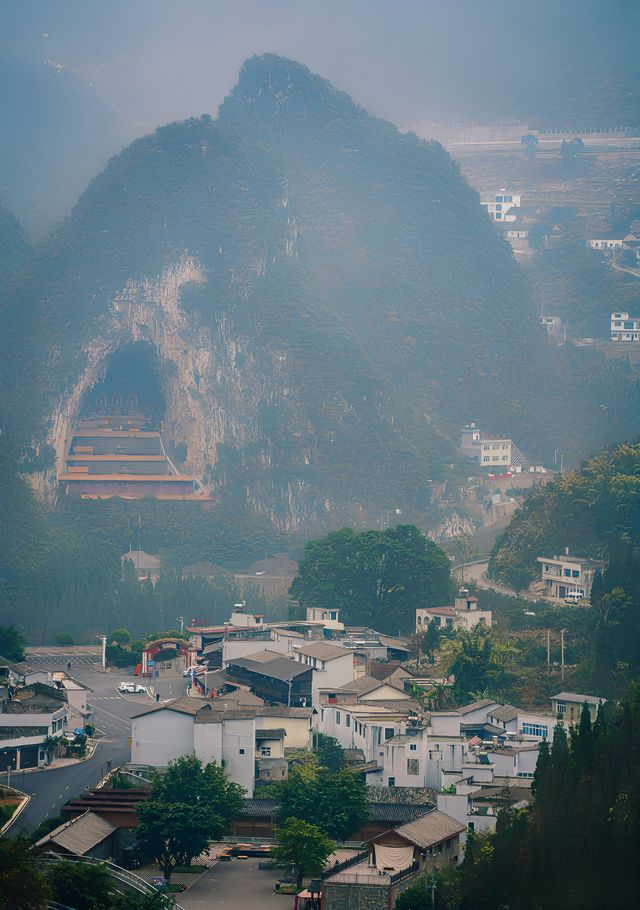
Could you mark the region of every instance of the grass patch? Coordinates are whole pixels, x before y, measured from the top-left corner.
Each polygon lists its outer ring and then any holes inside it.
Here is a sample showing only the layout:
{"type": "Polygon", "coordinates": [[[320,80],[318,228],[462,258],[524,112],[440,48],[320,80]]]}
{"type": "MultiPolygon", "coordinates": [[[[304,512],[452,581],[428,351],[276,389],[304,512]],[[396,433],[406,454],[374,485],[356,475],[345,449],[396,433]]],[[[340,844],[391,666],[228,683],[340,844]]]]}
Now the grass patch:
{"type": "Polygon", "coordinates": [[[189,866],[178,866],[174,867],[173,872],[174,873],[199,874],[205,871],[206,866],[197,864],[193,864],[189,866]]]}

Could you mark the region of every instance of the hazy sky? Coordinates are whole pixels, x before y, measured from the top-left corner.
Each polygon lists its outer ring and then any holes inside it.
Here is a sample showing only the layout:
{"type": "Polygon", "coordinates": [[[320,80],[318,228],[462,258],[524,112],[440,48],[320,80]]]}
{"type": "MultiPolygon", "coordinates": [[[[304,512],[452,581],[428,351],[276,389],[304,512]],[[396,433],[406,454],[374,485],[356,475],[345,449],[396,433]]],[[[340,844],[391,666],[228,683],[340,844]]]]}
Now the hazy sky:
{"type": "MultiPolygon", "coordinates": [[[[242,62],[254,53],[273,52],[293,57],[345,89],[370,110],[402,124],[428,119],[471,119],[476,112],[493,117],[513,117],[519,96],[531,86],[543,93],[556,68],[575,46],[594,37],[604,44],[621,36],[638,39],[638,0],[389,0],[117,0],[2,0],[0,15],[0,54],[60,62],[93,84],[94,91],[140,132],[169,120],[214,111],[235,81],[242,62]]],[[[590,68],[600,66],[591,53],[582,53],[571,63],[582,86],[590,68]]]]}

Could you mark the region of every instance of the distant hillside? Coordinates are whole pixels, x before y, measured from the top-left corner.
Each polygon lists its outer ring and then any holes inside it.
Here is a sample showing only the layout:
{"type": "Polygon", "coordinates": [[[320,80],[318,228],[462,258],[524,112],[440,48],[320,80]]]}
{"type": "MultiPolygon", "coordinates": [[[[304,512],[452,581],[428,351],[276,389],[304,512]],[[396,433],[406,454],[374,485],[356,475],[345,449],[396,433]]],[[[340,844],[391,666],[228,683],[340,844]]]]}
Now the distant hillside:
{"type": "Polygon", "coordinates": [[[31,246],[20,224],[14,215],[0,204],[0,311],[6,299],[6,291],[9,285],[24,267],[32,251],[31,246]]]}
{"type": "Polygon", "coordinates": [[[52,63],[36,63],[0,57],[0,122],[3,128],[0,143],[0,198],[18,217],[27,230],[35,236],[42,237],[66,216],[89,181],[104,165],[109,157],[120,150],[130,139],[131,133],[115,113],[72,73],[52,63]]]}
{"type": "Polygon", "coordinates": [[[505,533],[496,541],[489,567],[489,575],[519,589],[525,586],[539,574],[536,557],[561,553],[566,546],[576,555],[604,559],[609,566],[604,578],[608,589],[619,586],[635,599],[640,598],[640,442],[617,446],[583,462],[578,469],[563,474],[534,494],[515,515],[505,533]]]}
{"type": "Polygon", "coordinates": [[[16,451],[40,488],[52,490],[54,459],[60,466],[70,428],[87,391],[104,372],[111,354],[137,342],[149,346],[166,407],[165,434],[169,445],[181,446],[184,464],[209,486],[217,502],[234,503],[269,518],[281,531],[326,527],[347,521],[373,523],[382,509],[401,507],[406,520],[424,522],[430,499],[430,481],[455,477],[457,427],[470,419],[513,437],[536,460],[548,457],[561,438],[567,459],[628,432],[630,421],[640,425],[638,377],[569,346],[561,351],[546,344],[522,273],[447,153],[436,143],[426,143],[369,114],[304,66],[271,54],[247,62],[216,123],[208,116],[169,125],[127,147],[95,178],[11,298],[0,375],[0,406],[16,451]],[[566,434],[568,410],[572,415],[571,434],[566,434]]]}

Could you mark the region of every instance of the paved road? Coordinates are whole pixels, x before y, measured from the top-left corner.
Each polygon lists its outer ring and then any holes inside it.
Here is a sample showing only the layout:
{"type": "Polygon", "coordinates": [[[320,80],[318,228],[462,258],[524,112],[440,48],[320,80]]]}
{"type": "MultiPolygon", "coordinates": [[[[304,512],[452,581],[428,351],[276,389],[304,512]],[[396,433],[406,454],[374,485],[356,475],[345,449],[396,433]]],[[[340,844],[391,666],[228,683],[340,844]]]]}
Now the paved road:
{"type": "Polygon", "coordinates": [[[230,862],[218,863],[209,870],[187,891],[178,896],[178,901],[185,910],[212,910],[212,908],[258,908],[266,910],[292,910],[295,898],[291,895],[278,895],[273,893],[274,883],[282,873],[272,870],[258,870],[259,858],[249,858],[245,860],[234,859],[230,862]]]}
{"type": "MultiPolygon", "coordinates": [[[[89,686],[93,691],[87,699],[94,709],[94,720],[96,727],[104,733],[92,757],[85,761],[57,768],[19,772],[12,774],[12,784],[32,796],[29,804],[10,828],[11,834],[31,831],[47,817],[59,814],[62,805],[85,790],[95,786],[106,772],[109,761],[113,768],[130,759],[130,747],[128,743],[131,727],[131,717],[143,708],[155,704],[150,695],[129,696],[121,697],[116,690],[120,681],[134,678],[116,672],[100,673],[90,664],[77,665],[74,661],[71,673],[79,681],[89,686]]],[[[60,663],[56,660],[51,663],[50,668],[60,670],[60,663]]],[[[1,774],[0,782],[5,783],[6,775],[1,774]]]]}
{"type": "Polygon", "coordinates": [[[539,595],[535,595],[525,592],[521,592],[517,594],[512,589],[491,580],[485,574],[488,567],[488,561],[469,566],[459,567],[455,569],[456,576],[462,581],[469,582],[474,581],[479,588],[492,589],[499,593],[512,597],[516,597],[533,602],[543,599],[539,595]]]}

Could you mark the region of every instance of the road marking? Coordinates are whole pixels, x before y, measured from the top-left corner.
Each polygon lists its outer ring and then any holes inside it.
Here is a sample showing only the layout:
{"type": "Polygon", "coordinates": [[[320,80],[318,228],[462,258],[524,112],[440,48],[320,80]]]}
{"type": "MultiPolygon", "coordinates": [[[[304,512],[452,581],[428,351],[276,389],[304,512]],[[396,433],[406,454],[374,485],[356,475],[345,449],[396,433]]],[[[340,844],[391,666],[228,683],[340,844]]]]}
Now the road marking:
{"type": "Polygon", "coordinates": [[[130,719],[126,720],[114,714],[113,714],[98,706],[94,706],[96,710],[109,716],[113,718],[120,723],[129,728],[130,723],[130,719]]]}
{"type": "Polygon", "coordinates": [[[69,790],[70,788],[70,786],[68,786],[65,788],[65,792],[69,790]]]}

